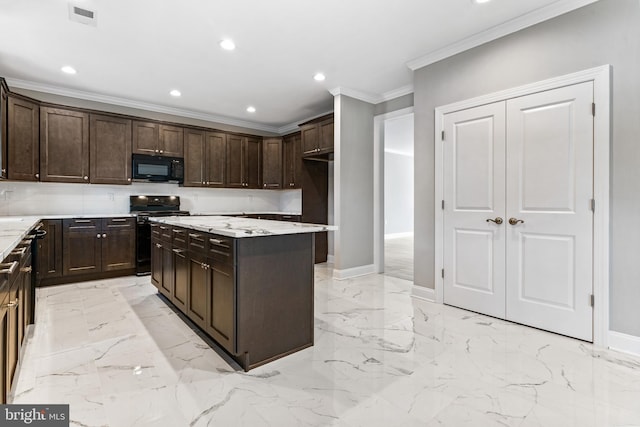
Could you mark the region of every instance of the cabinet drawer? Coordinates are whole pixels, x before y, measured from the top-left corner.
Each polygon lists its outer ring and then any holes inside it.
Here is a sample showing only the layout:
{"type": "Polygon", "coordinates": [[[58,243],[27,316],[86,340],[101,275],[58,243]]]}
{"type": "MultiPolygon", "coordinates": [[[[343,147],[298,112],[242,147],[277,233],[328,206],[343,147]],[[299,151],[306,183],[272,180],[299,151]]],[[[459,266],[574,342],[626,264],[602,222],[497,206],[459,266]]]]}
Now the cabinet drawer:
{"type": "Polygon", "coordinates": [[[151,225],[150,223],[151,233],[151,238],[154,239],[160,240],[161,235],[160,234],[160,225],[156,223],[152,223],[151,225]]]}
{"type": "Polygon", "coordinates": [[[89,229],[101,229],[101,219],[95,218],[74,218],[72,219],[67,219],[63,220],[63,223],[65,230],[75,230],[86,231],[89,229]]]}
{"type": "Polygon", "coordinates": [[[135,228],[135,219],[128,217],[121,218],[104,218],[103,223],[104,228],[111,228],[111,229],[115,228],[119,229],[126,228],[135,228]]]}
{"type": "Polygon", "coordinates": [[[208,251],[209,257],[219,262],[232,264],[233,260],[234,250],[233,252],[234,239],[232,238],[216,235],[207,235],[208,243],[208,251]]]}
{"type": "Polygon", "coordinates": [[[188,250],[203,253],[207,252],[208,244],[207,246],[208,240],[207,242],[209,234],[192,230],[188,230],[188,250]]]}
{"type": "Polygon", "coordinates": [[[188,246],[188,230],[180,227],[173,227],[172,231],[173,237],[173,246],[186,249],[188,246]]]}
{"type": "Polygon", "coordinates": [[[160,239],[165,242],[171,243],[173,238],[172,227],[168,225],[164,224],[159,224],[159,227],[160,239]]]}

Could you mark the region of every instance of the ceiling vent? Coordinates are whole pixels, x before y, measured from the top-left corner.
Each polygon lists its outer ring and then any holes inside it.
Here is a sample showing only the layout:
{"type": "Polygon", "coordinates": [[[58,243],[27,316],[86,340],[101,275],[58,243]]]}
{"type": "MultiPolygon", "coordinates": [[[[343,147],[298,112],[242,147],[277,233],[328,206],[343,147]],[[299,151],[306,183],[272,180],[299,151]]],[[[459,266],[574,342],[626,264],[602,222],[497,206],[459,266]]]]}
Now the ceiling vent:
{"type": "Polygon", "coordinates": [[[69,16],[70,20],[76,22],[87,25],[96,26],[97,24],[97,12],[69,3],[69,16]]]}

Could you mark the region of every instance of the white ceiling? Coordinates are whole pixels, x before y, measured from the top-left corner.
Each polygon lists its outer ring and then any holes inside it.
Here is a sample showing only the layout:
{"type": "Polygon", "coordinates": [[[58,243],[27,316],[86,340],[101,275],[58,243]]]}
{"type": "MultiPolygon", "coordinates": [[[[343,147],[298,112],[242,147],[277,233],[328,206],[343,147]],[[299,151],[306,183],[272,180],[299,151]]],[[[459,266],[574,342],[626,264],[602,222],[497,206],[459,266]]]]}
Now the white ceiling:
{"type": "Polygon", "coordinates": [[[589,3],[596,0],[496,0],[481,5],[469,0],[274,0],[208,0],[76,0],[74,4],[97,12],[97,27],[69,21],[68,0],[0,0],[0,75],[8,78],[9,85],[126,105],[134,105],[277,132],[288,129],[290,125],[333,109],[331,90],[375,102],[411,91],[412,72],[408,65],[415,68],[589,3]],[[232,37],[238,48],[232,52],[223,51],[217,44],[224,37],[232,37]],[[62,74],[60,67],[70,64],[79,71],[73,76],[62,74]],[[319,70],[327,75],[325,82],[315,82],[312,77],[319,70]],[[182,98],[169,96],[170,89],[181,90],[182,98]],[[254,105],[258,112],[251,114],[246,112],[247,105],[254,105]]]}

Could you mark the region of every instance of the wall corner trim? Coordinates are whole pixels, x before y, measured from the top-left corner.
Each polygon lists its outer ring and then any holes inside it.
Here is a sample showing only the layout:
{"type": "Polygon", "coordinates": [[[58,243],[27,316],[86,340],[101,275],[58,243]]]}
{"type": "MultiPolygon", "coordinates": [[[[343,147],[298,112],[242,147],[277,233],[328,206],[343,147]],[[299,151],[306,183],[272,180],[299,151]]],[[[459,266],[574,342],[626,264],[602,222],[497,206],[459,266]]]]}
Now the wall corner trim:
{"type": "Polygon", "coordinates": [[[375,274],[375,265],[373,264],[344,269],[340,270],[334,269],[333,272],[333,278],[337,280],[343,280],[352,278],[371,274],[375,274]]]}
{"type": "Polygon", "coordinates": [[[430,288],[422,287],[424,286],[413,285],[412,288],[411,296],[417,299],[423,300],[431,302],[436,302],[436,297],[435,290],[430,288]]]}
{"type": "Polygon", "coordinates": [[[613,350],[638,356],[640,356],[640,337],[632,335],[622,333],[610,330],[608,339],[609,343],[608,347],[613,350]]]}

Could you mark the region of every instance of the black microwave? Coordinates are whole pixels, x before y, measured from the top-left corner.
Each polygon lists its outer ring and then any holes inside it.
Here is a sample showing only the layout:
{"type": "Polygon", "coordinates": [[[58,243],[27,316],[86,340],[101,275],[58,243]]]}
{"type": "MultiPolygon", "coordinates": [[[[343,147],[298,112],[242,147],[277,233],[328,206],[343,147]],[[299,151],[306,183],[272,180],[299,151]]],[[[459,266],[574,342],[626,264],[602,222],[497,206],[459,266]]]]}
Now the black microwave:
{"type": "Polygon", "coordinates": [[[184,177],[184,164],[182,158],[133,154],[132,157],[132,179],[152,182],[172,182],[183,183],[184,177]]]}

